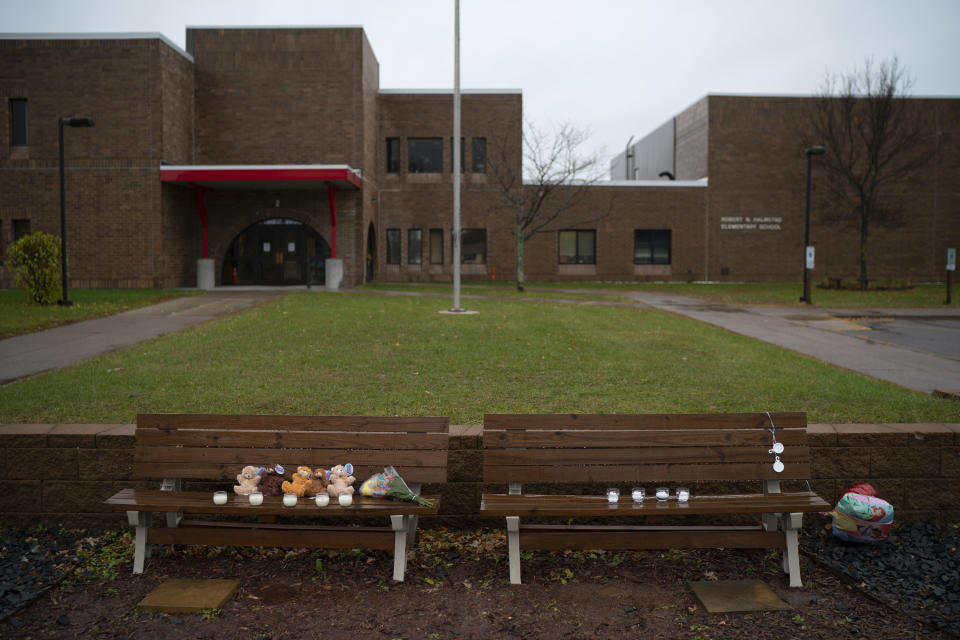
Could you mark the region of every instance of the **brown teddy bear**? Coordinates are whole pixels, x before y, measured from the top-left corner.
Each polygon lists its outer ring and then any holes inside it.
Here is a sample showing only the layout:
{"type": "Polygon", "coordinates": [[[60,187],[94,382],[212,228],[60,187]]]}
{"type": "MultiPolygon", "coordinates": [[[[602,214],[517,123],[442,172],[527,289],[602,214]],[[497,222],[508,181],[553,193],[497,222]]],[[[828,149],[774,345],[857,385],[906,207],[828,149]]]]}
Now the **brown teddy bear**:
{"type": "Polygon", "coordinates": [[[337,465],[326,472],[326,478],[329,483],[327,490],[328,494],[332,497],[337,497],[344,494],[353,494],[356,490],[351,485],[356,481],[352,474],[354,469],[352,464],[348,463],[345,465],[337,465]]]}
{"type": "Polygon", "coordinates": [[[281,488],[284,494],[293,494],[299,497],[304,497],[307,485],[312,477],[312,472],[310,468],[306,466],[298,466],[296,474],[293,475],[292,482],[283,481],[281,488]]]}
{"type": "Polygon", "coordinates": [[[260,478],[257,467],[248,465],[243,468],[240,474],[236,476],[238,484],[234,486],[234,490],[237,495],[248,495],[257,491],[260,478]]]}
{"type": "Polygon", "coordinates": [[[281,486],[285,480],[284,477],[285,470],[281,465],[277,464],[272,468],[266,467],[262,467],[259,471],[261,478],[259,489],[264,496],[280,496],[282,492],[281,486]]]}
{"type": "Polygon", "coordinates": [[[322,468],[318,468],[314,470],[312,479],[308,482],[305,495],[309,497],[312,497],[322,493],[327,493],[328,482],[326,480],[326,470],[322,468]]]}

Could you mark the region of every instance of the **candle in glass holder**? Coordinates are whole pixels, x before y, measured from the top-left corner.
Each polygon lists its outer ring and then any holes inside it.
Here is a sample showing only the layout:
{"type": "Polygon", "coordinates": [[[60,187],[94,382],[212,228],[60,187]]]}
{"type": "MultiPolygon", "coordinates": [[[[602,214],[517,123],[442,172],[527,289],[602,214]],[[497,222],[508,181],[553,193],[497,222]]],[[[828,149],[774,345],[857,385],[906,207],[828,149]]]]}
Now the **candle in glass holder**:
{"type": "Polygon", "coordinates": [[[214,493],[213,498],[214,503],[218,505],[223,505],[227,503],[228,496],[227,492],[223,491],[218,491],[214,493]]]}
{"type": "Polygon", "coordinates": [[[661,502],[668,500],[669,496],[669,489],[666,487],[658,487],[656,490],[656,496],[657,500],[661,502]]]}
{"type": "Polygon", "coordinates": [[[250,505],[257,506],[263,504],[263,494],[260,492],[254,492],[248,495],[250,505]]]}
{"type": "Polygon", "coordinates": [[[338,498],[339,504],[344,507],[352,505],[352,494],[341,494],[338,498]]]}
{"type": "Polygon", "coordinates": [[[631,494],[633,501],[638,504],[642,504],[645,497],[645,490],[641,487],[636,487],[632,490],[631,494]]]}
{"type": "Polygon", "coordinates": [[[294,494],[285,493],[283,496],[283,502],[284,506],[289,507],[294,507],[297,503],[297,496],[294,494]]]}
{"type": "Polygon", "coordinates": [[[676,492],[678,502],[685,503],[689,501],[690,495],[689,489],[683,487],[679,487],[676,492]]]}
{"type": "Polygon", "coordinates": [[[318,493],[315,498],[315,502],[318,507],[326,507],[329,503],[329,495],[326,493],[318,493]]]}

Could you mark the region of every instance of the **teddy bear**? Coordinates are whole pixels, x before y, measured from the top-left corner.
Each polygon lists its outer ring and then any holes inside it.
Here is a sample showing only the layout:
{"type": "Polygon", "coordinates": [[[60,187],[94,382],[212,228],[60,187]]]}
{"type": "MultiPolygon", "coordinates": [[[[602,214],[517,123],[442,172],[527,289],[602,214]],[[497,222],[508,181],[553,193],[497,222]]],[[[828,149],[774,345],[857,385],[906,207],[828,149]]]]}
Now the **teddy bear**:
{"type": "Polygon", "coordinates": [[[310,468],[306,466],[298,466],[297,471],[294,475],[291,482],[284,481],[281,486],[283,494],[294,494],[299,497],[303,497],[308,483],[312,477],[312,472],[310,468]]]}
{"type": "Polygon", "coordinates": [[[352,464],[348,463],[345,465],[336,465],[326,472],[326,478],[329,483],[327,490],[328,494],[332,497],[337,497],[344,494],[354,494],[355,488],[351,485],[356,481],[352,474],[354,469],[352,464]]]}
{"type": "Polygon", "coordinates": [[[248,495],[257,491],[260,478],[257,467],[248,465],[243,468],[240,474],[236,476],[238,484],[234,486],[234,490],[237,495],[248,495]]]}
{"type": "Polygon", "coordinates": [[[260,492],[265,496],[278,496],[282,494],[281,486],[284,481],[285,468],[278,464],[272,468],[268,467],[260,467],[259,472],[261,479],[259,486],[260,492]]]}
{"type": "Polygon", "coordinates": [[[326,479],[326,470],[322,468],[318,468],[314,470],[312,479],[308,482],[305,493],[305,496],[312,497],[322,493],[327,493],[328,483],[326,479]]]}

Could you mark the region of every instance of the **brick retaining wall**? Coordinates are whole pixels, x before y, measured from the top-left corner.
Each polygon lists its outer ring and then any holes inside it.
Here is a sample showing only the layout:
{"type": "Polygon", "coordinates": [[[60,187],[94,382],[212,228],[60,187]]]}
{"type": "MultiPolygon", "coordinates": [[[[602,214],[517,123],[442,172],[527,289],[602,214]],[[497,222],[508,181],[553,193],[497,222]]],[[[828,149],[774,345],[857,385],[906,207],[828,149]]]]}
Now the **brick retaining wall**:
{"type": "MultiPolygon", "coordinates": [[[[124,527],[123,515],[104,511],[102,501],[124,487],[157,487],[157,482],[130,481],[134,425],[90,425],[80,424],[34,425],[0,425],[0,524],[23,526],[47,525],[124,527]]],[[[846,487],[859,482],[870,482],[881,496],[895,505],[897,522],[924,520],[945,524],[960,522],[960,424],[818,424],[809,426],[813,463],[812,489],[832,504],[846,487]]],[[[442,497],[441,517],[436,521],[447,526],[473,526],[484,523],[476,516],[482,491],[505,491],[505,487],[483,485],[480,458],[482,426],[451,426],[447,484],[442,487],[425,487],[426,492],[440,490],[442,497]]]]}

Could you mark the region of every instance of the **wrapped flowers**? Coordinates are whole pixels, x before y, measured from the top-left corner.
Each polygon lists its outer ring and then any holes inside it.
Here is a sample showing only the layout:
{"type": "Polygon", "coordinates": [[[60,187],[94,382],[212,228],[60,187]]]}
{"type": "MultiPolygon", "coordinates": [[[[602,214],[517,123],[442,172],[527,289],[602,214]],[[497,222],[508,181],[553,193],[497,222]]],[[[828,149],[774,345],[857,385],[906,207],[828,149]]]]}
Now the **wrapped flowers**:
{"type": "Polygon", "coordinates": [[[400,501],[412,502],[427,507],[434,507],[433,503],[413,492],[397,472],[393,466],[385,467],[384,472],[375,474],[362,483],[359,495],[373,497],[382,497],[400,501]]]}

